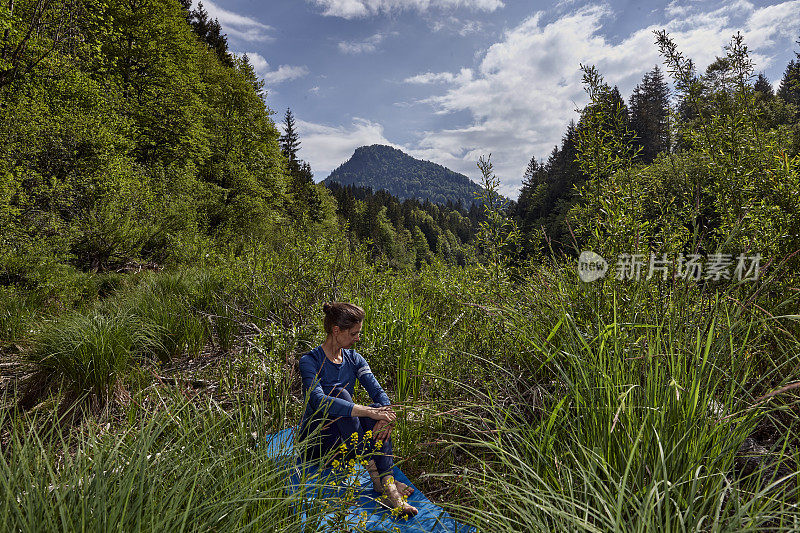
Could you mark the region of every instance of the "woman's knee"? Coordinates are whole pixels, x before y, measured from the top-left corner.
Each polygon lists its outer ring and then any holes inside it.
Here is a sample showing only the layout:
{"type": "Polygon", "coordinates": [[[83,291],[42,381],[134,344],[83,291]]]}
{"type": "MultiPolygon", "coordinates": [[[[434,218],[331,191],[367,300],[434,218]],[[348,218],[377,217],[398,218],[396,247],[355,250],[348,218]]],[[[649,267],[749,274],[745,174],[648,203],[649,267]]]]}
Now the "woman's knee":
{"type": "Polygon", "coordinates": [[[346,401],[353,402],[352,398],[349,392],[345,389],[341,387],[334,387],[331,392],[330,396],[338,397],[346,401]]]}

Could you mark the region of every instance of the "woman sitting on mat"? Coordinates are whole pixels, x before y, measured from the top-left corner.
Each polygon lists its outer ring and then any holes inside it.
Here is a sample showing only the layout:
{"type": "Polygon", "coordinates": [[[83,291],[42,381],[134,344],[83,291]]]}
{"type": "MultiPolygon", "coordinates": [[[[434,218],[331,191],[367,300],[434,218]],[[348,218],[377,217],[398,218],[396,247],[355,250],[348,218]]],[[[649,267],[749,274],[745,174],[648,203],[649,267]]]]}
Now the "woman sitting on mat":
{"type": "Polygon", "coordinates": [[[396,417],[388,397],[372,373],[365,359],[352,348],[359,337],[365,315],[364,309],[342,301],[323,304],[326,338],[322,345],[303,355],[299,362],[303,388],[307,401],[299,435],[302,442],[312,436],[306,449],[305,459],[320,459],[345,444],[347,448],[346,460],[354,458],[356,454],[372,456],[367,467],[376,492],[384,494],[390,507],[402,514],[416,515],[418,510],[404,500],[414,489],[394,480],[391,433],[396,417]],[[369,406],[355,404],[352,399],[356,379],[365,388],[374,403],[369,406]]]}

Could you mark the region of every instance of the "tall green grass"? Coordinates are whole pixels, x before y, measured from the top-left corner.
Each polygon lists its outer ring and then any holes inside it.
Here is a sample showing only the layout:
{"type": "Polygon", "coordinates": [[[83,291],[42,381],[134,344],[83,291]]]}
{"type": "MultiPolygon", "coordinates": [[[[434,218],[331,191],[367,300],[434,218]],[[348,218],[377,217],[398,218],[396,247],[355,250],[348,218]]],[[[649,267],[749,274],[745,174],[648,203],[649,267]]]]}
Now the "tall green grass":
{"type": "Polygon", "coordinates": [[[211,336],[211,328],[208,321],[203,319],[198,308],[192,304],[199,302],[208,306],[213,297],[210,293],[211,289],[193,270],[185,273],[161,273],[151,276],[134,290],[123,296],[121,301],[114,302],[157,329],[159,343],[153,354],[164,364],[168,364],[176,357],[184,353],[197,356],[211,336]]]}
{"type": "Polygon", "coordinates": [[[97,407],[105,407],[110,401],[125,393],[122,384],[135,358],[157,348],[159,344],[155,329],[129,312],[118,311],[112,314],[74,312],[44,326],[35,340],[34,348],[26,356],[27,361],[32,364],[35,371],[28,384],[28,398],[25,403],[34,404],[39,398],[60,389],[64,391],[69,401],[73,402],[84,396],[97,407]]]}
{"type": "MultiPolygon", "coordinates": [[[[478,398],[450,435],[454,446],[468,458],[458,481],[472,497],[472,507],[459,509],[484,531],[790,531],[800,523],[800,510],[793,426],[783,427],[771,455],[760,457],[760,466],[747,474],[738,466],[743,442],[764,424],[780,424],[781,415],[772,404],[758,401],[768,390],[796,380],[800,342],[788,331],[780,332],[764,327],[762,313],[739,305],[733,290],[699,297],[691,287],[673,287],[665,294],[650,286],[583,286],[559,278],[560,292],[571,296],[554,305],[543,298],[530,298],[530,307],[499,307],[507,328],[514,331],[514,345],[525,349],[527,356],[518,367],[503,364],[507,359],[464,357],[469,363],[493,369],[496,378],[483,384],[461,383],[461,398],[478,398]]],[[[773,401],[791,407],[794,399],[775,396],[773,401]]]]}
{"type": "Polygon", "coordinates": [[[366,294],[361,301],[366,313],[364,329],[365,335],[364,352],[377,372],[391,378],[386,384],[393,389],[397,403],[406,403],[419,398],[423,374],[427,369],[430,334],[430,327],[423,315],[422,305],[411,298],[399,299],[395,294],[366,294]]]}
{"type": "Polygon", "coordinates": [[[36,316],[40,311],[42,304],[41,299],[35,295],[25,294],[6,288],[0,288],[0,347],[17,342],[24,342],[30,335],[33,323],[36,316]]]}
{"type": "MultiPolygon", "coordinates": [[[[95,390],[70,377],[76,394],[119,390],[120,376],[131,376],[142,354],[158,352],[165,362],[213,341],[225,353],[201,377],[213,386],[199,394],[193,406],[170,411],[148,392],[147,408],[112,422],[112,434],[96,430],[90,445],[88,425],[76,431],[89,456],[107,457],[105,471],[126,471],[128,461],[169,480],[163,484],[149,472],[114,483],[141,483],[162,500],[135,504],[154,527],[137,518],[127,523],[140,528],[257,529],[275,506],[292,516],[275,526],[290,530],[298,524],[289,509],[237,486],[251,480],[244,471],[249,436],[296,424],[303,406],[295,364],[298,356],[323,340],[321,303],[333,299],[355,301],[367,310],[363,341],[357,346],[402,412],[395,433],[395,450],[405,472],[451,510],[486,531],[659,531],[792,530],[798,517],[797,479],[787,474],[797,471],[793,390],[764,397],[799,378],[797,324],[787,318],[797,301],[778,302],[779,289],[767,283],[726,287],[673,282],[580,282],[571,264],[530,265],[498,286],[480,269],[431,266],[418,273],[400,273],[367,264],[357,250],[325,241],[215,261],[213,268],[148,275],[79,315],[68,314],[52,323],[58,342],[39,342],[37,366],[49,352],[69,361],[50,373],[60,381],[87,366],[80,345],[103,320],[118,316],[127,326],[104,326],[109,342],[89,342],[95,354],[121,354],[100,373],[113,379],[95,390]],[[138,441],[153,454],[186,447],[186,461],[175,451],[169,467],[154,467],[132,455],[138,441]],[[771,450],[745,471],[741,466],[743,443],[754,436],[771,450]],[[234,502],[237,518],[222,515],[223,502],[194,510],[201,500],[234,502]],[[149,330],[147,342],[127,342],[126,335],[149,330]],[[237,510],[244,500],[256,506],[243,515],[237,510]],[[146,432],[140,420],[151,415],[155,421],[146,432]],[[221,478],[212,482],[204,468],[221,478]]],[[[49,485],[85,483],[84,467],[63,471],[68,446],[38,433],[25,440],[29,425],[19,422],[19,442],[4,448],[37,464],[55,464],[49,485]]],[[[37,519],[49,524],[74,523],[74,515],[48,502],[37,519]]],[[[112,495],[107,512],[124,522],[126,499],[112,495]]],[[[33,516],[37,500],[31,500],[26,512],[33,516]]],[[[28,467],[15,462],[8,473],[28,467]]],[[[265,480],[268,494],[278,486],[265,480]]],[[[175,394],[196,394],[176,387],[175,394]]]]}
{"type": "Polygon", "coordinates": [[[228,413],[173,397],[150,397],[161,406],[154,411],[141,411],[131,406],[132,425],[124,429],[111,429],[88,422],[79,433],[66,434],[50,429],[62,426],[57,419],[45,417],[34,419],[9,419],[7,413],[0,414],[0,425],[14,427],[0,457],[0,531],[300,531],[300,518],[289,509],[301,502],[302,494],[287,492],[287,478],[293,463],[270,460],[262,447],[253,446],[251,432],[257,420],[249,405],[239,404],[228,413]]]}

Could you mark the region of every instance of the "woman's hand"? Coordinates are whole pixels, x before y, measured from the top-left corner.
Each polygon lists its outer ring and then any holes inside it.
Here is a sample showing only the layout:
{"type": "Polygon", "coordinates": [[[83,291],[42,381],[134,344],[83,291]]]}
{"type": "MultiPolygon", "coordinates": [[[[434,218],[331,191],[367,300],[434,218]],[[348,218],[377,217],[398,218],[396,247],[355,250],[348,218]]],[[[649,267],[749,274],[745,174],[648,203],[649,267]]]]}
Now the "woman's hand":
{"type": "Polygon", "coordinates": [[[393,429],[396,418],[396,414],[390,406],[384,406],[382,407],[374,408],[375,416],[370,416],[377,421],[373,429],[373,434],[375,439],[383,441],[388,439],[393,429]]]}
{"type": "Polygon", "coordinates": [[[385,441],[389,438],[394,427],[394,424],[383,420],[378,420],[373,429],[374,438],[378,440],[385,441]]]}
{"type": "Polygon", "coordinates": [[[371,412],[369,415],[369,417],[380,422],[380,420],[388,423],[394,423],[396,419],[396,414],[390,406],[383,406],[381,407],[371,408],[371,412]]]}

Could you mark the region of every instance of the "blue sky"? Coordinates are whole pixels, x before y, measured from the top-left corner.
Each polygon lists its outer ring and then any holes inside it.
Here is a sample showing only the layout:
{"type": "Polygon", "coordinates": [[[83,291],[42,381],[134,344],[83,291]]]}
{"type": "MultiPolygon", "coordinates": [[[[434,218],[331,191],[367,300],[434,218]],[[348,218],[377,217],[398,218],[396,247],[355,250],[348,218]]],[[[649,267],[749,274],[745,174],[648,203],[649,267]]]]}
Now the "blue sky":
{"type": "Polygon", "coordinates": [[[247,53],[268,88],[267,103],[276,113],[274,120],[279,124],[287,107],[295,114],[301,139],[300,157],[310,163],[318,182],[349,157],[358,146],[379,143],[395,146],[416,157],[433,161],[478,180],[477,157],[490,153],[504,194],[516,199],[524,170],[531,156],[546,159],[586,99],[580,81],[579,63],[595,64],[609,83],[618,85],[626,100],[643,75],[657,64],[664,67],[654,43],[653,29],[667,29],[683,53],[703,69],[721,54],[733,34],[741,30],[756,65],[777,86],[786,66],[800,48],[800,0],[771,2],[697,0],[588,2],[565,0],[554,2],[503,0],[206,0],[203,4],[212,17],[219,19],[234,54],[247,53]]]}

